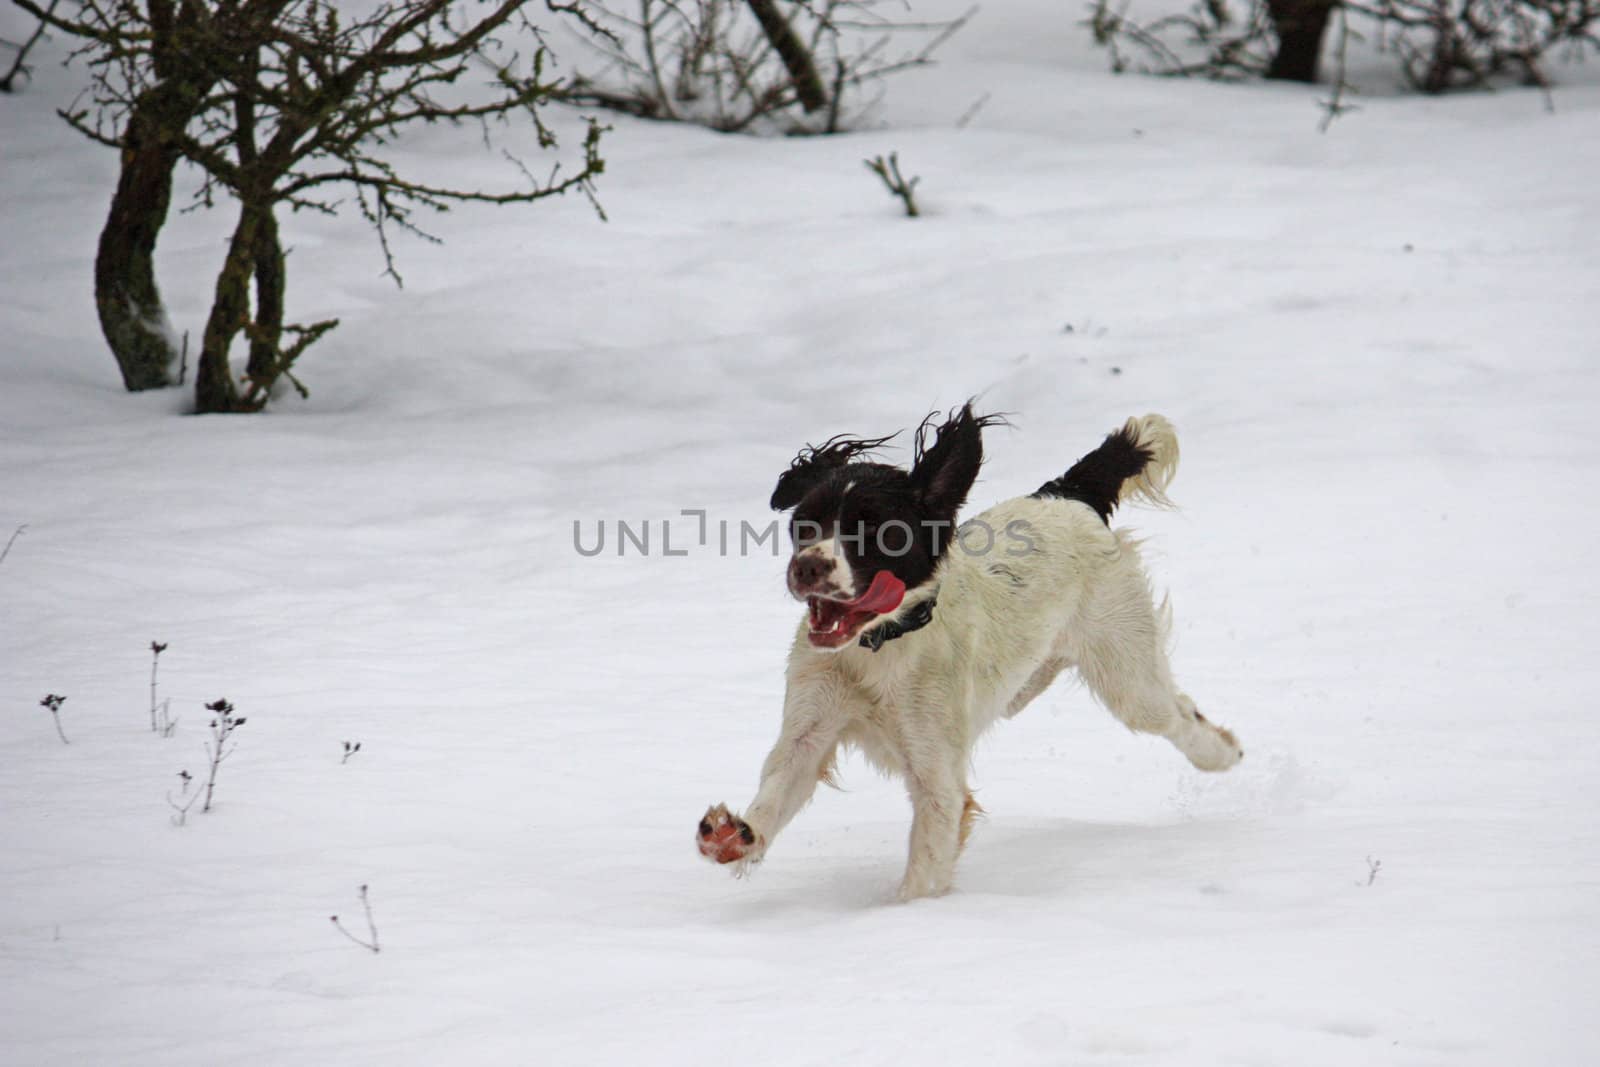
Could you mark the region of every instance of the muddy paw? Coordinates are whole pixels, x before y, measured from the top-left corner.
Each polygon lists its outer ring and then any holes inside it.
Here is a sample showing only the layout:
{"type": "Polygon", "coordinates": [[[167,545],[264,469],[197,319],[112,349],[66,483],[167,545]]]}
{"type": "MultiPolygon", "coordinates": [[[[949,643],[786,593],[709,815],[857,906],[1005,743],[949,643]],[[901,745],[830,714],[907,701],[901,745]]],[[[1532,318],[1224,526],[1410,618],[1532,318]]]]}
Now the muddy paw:
{"type": "Polygon", "coordinates": [[[760,838],[746,821],[729,811],[725,805],[720,804],[709,808],[698,825],[697,834],[697,845],[701,854],[715,863],[724,864],[759,858],[760,838]]]}

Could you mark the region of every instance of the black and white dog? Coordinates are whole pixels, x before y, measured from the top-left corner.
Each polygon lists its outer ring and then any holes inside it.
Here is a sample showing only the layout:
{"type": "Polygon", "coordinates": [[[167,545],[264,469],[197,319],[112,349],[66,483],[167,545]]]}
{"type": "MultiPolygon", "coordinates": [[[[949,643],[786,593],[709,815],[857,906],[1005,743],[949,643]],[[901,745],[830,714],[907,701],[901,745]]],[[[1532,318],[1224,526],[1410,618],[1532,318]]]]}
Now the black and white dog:
{"type": "Polygon", "coordinates": [[[955,519],[982,465],[982,430],[1000,419],[974,414],[969,402],[930,433],[930,419],[917,433],[910,471],[863,458],[888,439],[837,438],[802,451],[777,482],[770,505],[792,513],[788,591],[809,607],[790,652],[781,732],[762,769],[759,790],[743,816],[714,805],[698,824],[697,847],[709,860],[741,870],[763,857],[777,835],[830,776],[839,747],[854,746],[874,765],[906,780],[913,809],[909,859],[898,895],[910,899],[949,891],[957,858],[980,811],[967,787],[966,774],[975,740],[999,719],[1016,715],[1070,665],[1094,693],[1129,728],[1166,737],[1200,770],[1226,771],[1243,755],[1232,733],[1208,721],[1173,683],[1165,649],[1167,612],[1154,604],[1134,538],[1107,525],[1117,504],[1137,500],[1162,505],[1179,457],[1173,426],[1159,414],[1132,419],[1066,472],[1030,495],[1004,502],[955,528],[955,519]]]}

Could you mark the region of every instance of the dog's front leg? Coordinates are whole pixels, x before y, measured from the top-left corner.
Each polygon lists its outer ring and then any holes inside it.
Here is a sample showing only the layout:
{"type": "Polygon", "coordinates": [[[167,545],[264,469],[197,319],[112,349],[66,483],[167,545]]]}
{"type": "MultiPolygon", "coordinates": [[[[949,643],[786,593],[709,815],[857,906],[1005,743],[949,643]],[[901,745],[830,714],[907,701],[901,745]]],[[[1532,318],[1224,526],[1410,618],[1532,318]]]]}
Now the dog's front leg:
{"type": "Polygon", "coordinates": [[[942,763],[908,768],[907,784],[913,811],[907,867],[898,892],[899,899],[905,901],[927,896],[939,896],[949,891],[961,845],[961,827],[966,808],[966,793],[960,774],[942,763]]]}
{"type": "Polygon", "coordinates": [[[907,867],[897,895],[902,901],[945,894],[952,886],[954,870],[963,842],[963,824],[972,803],[965,784],[966,753],[964,716],[956,712],[962,705],[956,694],[936,690],[923,694],[902,722],[906,783],[913,811],[907,867]]]}
{"type": "Polygon", "coordinates": [[[798,677],[791,671],[781,734],[764,762],[758,792],[742,817],[721,804],[709,808],[697,827],[697,846],[702,855],[716,863],[746,865],[760,860],[774,838],[811,798],[817,785],[831,765],[840,733],[859,702],[844,682],[828,677],[798,677]]]}

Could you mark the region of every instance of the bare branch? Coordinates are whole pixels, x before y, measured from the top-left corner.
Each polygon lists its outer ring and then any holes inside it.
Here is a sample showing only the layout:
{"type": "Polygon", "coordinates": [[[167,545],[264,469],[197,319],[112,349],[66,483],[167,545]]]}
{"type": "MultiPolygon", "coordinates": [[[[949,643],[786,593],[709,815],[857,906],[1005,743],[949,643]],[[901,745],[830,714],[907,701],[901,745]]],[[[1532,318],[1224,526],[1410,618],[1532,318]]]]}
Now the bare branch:
{"type": "MultiPolygon", "coordinates": [[[[47,9],[30,0],[11,0],[14,4],[40,20],[41,26],[62,31],[74,36],[107,44],[120,44],[136,38],[132,35],[104,27],[114,25],[110,20],[103,17],[92,21],[86,21],[61,18],[54,13],[59,0],[53,0],[47,9]]],[[[99,9],[90,1],[81,5],[86,12],[95,13],[99,9]]]]}
{"type": "Polygon", "coordinates": [[[863,85],[932,61],[932,53],[967,22],[976,8],[947,23],[900,20],[879,13],[880,0],[802,0],[779,7],[771,0],[635,0],[637,16],[596,3],[597,18],[612,32],[587,42],[604,61],[603,69],[583,72],[561,91],[562,99],[601,106],[648,118],[696,122],[728,133],[760,128],[791,133],[832,133],[844,127],[852,110],[845,104],[863,85]],[[890,52],[893,42],[925,37],[920,47],[902,55],[890,52]]]}
{"type": "Polygon", "coordinates": [[[4,562],[17,538],[28,528],[26,524],[20,524],[11,534],[3,550],[0,550],[0,563],[4,562]]]}
{"type": "Polygon", "coordinates": [[[1325,133],[1336,119],[1349,112],[1360,109],[1344,102],[1344,96],[1350,88],[1347,78],[1347,47],[1351,36],[1346,9],[1342,5],[1337,9],[1338,25],[1335,52],[1335,73],[1332,91],[1328,99],[1319,103],[1325,112],[1318,131],[1325,133]]]}
{"type": "Polygon", "coordinates": [[[17,48],[17,55],[10,70],[0,80],[0,92],[11,93],[15,91],[14,86],[15,80],[19,75],[31,78],[31,69],[25,62],[27,54],[42,37],[54,16],[55,9],[61,0],[52,0],[45,16],[40,18],[33,32],[21,46],[10,46],[17,48]]]}
{"type": "Polygon", "coordinates": [[[1353,24],[1376,28],[1379,51],[1396,57],[1405,81],[1420,92],[1435,93],[1486,86],[1515,79],[1542,89],[1547,108],[1554,107],[1543,57],[1560,48],[1572,59],[1600,49],[1600,0],[1306,0],[1276,4],[1268,0],[1244,0],[1247,16],[1237,22],[1226,0],[1197,0],[1187,11],[1142,24],[1125,17],[1130,0],[1095,0],[1088,20],[1097,42],[1108,49],[1115,72],[1128,69],[1131,55],[1143,55],[1146,70],[1165,75],[1235,79],[1271,73],[1282,55],[1282,35],[1311,12],[1324,19],[1337,14],[1334,89],[1323,106],[1322,130],[1351,106],[1343,102],[1349,86],[1345,55],[1349,39],[1361,39],[1353,24]]]}
{"type": "Polygon", "coordinates": [[[287,377],[302,398],[309,398],[309,390],[290,372],[293,365],[309,346],[340,324],[338,319],[328,319],[308,326],[288,325],[283,327],[284,332],[294,333],[296,340],[286,350],[278,347],[275,340],[267,335],[258,324],[246,321],[244,328],[250,339],[269,344],[277,360],[265,374],[248,376],[249,389],[243,399],[245,405],[258,405],[265,402],[268,393],[278,377],[287,377]]]}

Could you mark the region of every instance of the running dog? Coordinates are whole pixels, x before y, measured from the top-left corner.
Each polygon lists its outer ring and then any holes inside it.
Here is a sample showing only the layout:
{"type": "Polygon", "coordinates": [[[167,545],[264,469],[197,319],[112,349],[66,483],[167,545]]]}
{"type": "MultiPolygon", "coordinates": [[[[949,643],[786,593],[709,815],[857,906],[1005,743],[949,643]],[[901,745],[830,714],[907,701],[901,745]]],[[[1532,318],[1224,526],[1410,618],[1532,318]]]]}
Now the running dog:
{"type": "Polygon", "coordinates": [[[788,591],[808,608],[790,651],[780,736],[763,764],[757,795],[741,816],[718,804],[708,810],[696,828],[700,854],[739,873],[763,858],[776,837],[832,773],[837,751],[853,746],[879,769],[905,780],[913,808],[908,864],[898,894],[903,901],[949,891],[957,859],[980,812],[965,780],[974,743],[996,721],[1017,715],[1070,666],[1096,696],[1128,728],[1167,737],[1199,770],[1224,772],[1243,756],[1234,734],[1207,719],[1173,682],[1166,653],[1167,610],[1155,604],[1133,537],[1108,525],[1116,506],[1134,501],[1163,506],[1180,455],[1173,426],[1159,414],[1131,419],[1088,455],[1030,495],[1006,501],[956,527],[956,519],[983,462],[982,433],[1001,418],[976,415],[969,402],[934,427],[932,417],[917,431],[910,470],[870,460],[871,453],[890,439],[837,438],[803,450],[778,480],[770,506],[792,513],[788,591]]]}

